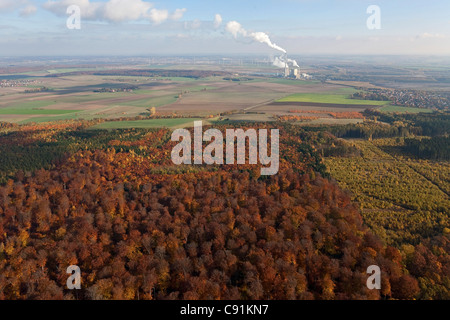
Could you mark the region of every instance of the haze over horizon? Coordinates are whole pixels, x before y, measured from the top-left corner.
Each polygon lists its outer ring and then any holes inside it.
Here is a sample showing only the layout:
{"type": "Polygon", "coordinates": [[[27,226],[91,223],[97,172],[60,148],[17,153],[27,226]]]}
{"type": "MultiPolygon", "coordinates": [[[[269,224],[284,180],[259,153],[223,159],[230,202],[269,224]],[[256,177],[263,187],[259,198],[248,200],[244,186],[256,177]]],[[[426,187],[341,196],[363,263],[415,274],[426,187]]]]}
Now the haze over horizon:
{"type": "Polygon", "coordinates": [[[123,55],[127,56],[161,54],[181,55],[186,54],[244,54],[279,55],[278,46],[286,50],[291,55],[308,55],[315,54],[328,55],[450,55],[450,2],[442,0],[425,3],[417,1],[362,1],[350,0],[342,1],[320,0],[245,1],[245,3],[234,0],[223,2],[205,3],[201,0],[152,2],[141,0],[60,0],[56,1],[38,0],[0,0],[0,56],[58,55],[63,56],[102,55],[123,55]],[[65,12],[70,5],[78,5],[81,9],[81,30],[71,30],[65,25],[69,15],[65,12]],[[381,10],[381,30],[368,30],[366,23],[370,15],[366,11],[369,5],[378,5],[381,10]],[[230,30],[229,22],[238,22],[242,29],[230,30]],[[269,40],[261,38],[262,33],[269,36],[269,40]]]}

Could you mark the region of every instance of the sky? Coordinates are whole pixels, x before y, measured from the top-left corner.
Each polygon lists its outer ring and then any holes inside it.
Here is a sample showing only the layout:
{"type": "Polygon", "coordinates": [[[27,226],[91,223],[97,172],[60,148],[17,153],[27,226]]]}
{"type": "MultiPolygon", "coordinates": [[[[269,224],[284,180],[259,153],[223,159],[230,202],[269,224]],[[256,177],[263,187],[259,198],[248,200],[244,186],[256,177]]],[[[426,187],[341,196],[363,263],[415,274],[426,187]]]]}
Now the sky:
{"type": "Polygon", "coordinates": [[[188,1],[170,0],[160,1],[128,0],[0,0],[0,56],[123,55],[129,56],[154,55],[217,54],[221,55],[244,54],[276,55],[285,50],[290,54],[303,55],[323,54],[328,55],[344,54],[349,55],[429,55],[450,56],[450,1],[446,0],[369,0],[239,0],[216,1],[212,0],[192,0],[188,1]],[[67,23],[70,15],[67,10],[72,4],[80,8],[80,28],[74,28],[74,17],[67,23]],[[379,16],[373,16],[377,11],[366,12],[371,4],[379,7],[379,16]]]}

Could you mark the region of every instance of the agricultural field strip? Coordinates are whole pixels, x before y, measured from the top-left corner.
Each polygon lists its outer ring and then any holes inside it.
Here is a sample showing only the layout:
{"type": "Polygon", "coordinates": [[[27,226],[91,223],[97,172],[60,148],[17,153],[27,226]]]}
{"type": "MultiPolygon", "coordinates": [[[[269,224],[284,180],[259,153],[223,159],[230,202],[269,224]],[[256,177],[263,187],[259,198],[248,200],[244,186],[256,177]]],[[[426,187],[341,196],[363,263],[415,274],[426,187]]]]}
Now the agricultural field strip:
{"type": "Polygon", "coordinates": [[[290,102],[319,103],[323,103],[355,105],[384,105],[390,102],[385,101],[373,101],[367,100],[349,99],[346,94],[327,93],[323,93],[319,94],[315,93],[301,93],[297,94],[293,94],[278,100],[275,102],[290,102]]]}
{"type": "Polygon", "coordinates": [[[433,111],[429,109],[419,108],[410,107],[400,106],[388,105],[384,105],[386,106],[381,106],[378,110],[382,112],[391,113],[395,112],[406,113],[422,113],[420,112],[428,113],[432,113],[433,111]]]}

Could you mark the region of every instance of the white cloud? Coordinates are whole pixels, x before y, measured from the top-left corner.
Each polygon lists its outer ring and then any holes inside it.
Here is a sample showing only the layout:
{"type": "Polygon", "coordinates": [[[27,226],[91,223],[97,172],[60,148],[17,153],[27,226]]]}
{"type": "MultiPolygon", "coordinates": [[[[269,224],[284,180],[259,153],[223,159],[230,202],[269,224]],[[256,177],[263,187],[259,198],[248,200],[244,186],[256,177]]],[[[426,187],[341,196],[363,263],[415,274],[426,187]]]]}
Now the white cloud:
{"type": "Polygon", "coordinates": [[[214,28],[216,28],[216,29],[220,27],[223,21],[222,16],[220,14],[216,14],[214,20],[214,28]]]}
{"type": "Polygon", "coordinates": [[[154,8],[153,3],[141,0],[111,0],[104,2],[85,0],[61,0],[55,1],[49,0],[42,6],[47,10],[59,16],[65,16],[67,7],[71,5],[76,5],[81,8],[81,19],[103,21],[116,23],[143,20],[148,20],[156,24],[160,24],[170,18],[174,20],[181,19],[186,9],[176,9],[174,13],[170,15],[168,10],[154,8]]]}
{"type": "Polygon", "coordinates": [[[181,9],[176,9],[174,13],[172,14],[170,18],[173,20],[179,20],[183,17],[184,13],[188,10],[185,8],[181,9]]]}
{"type": "Polygon", "coordinates": [[[52,1],[50,0],[43,4],[43,8],[57,15],[62,16],[66,16],[66,11],[69,6],[74,5],[79,6],[81,10],[82,19],[94,20],[100,17],[100,12],[104,10],[105,3],[93,2],[92,3],[88,0],[70,0],[52,1]]]}
{"type": "MultiPolygon", "coordinates": [[[[109,0],[103,7],[99,7],[103,12],[103,16],[107,21],[117,22],[132,21],[146,18],[148,15],[148,11],[152,8],[152,4],[139,0],[109,0]]],[[[82,14],[83,16],[83,9],[82,14]]]]}
{"type": "Polygon", "coordinates": [[[169,14],[167,10],[165,10],[151,9],[150,14],[150,18],[155,24],[159,24],[167,20],[169,16],[169,14]]]}
{"type": "Polygon", "coordinates": [[[9,12],[14,11],[20,8],[20,12],[19,12],[21,16],[27,16],[32,14],[36,12],[37,8],[33,5],[32,6],[28,0],[0,0],[0,13],[5,12],[9,12]]]}
{"type": "Polygon", "coordinates": [[[247,36],[247,34],[246,30],[242,27],[242,25],[236,21],[229,21],[226,26],[226,30],[230,33],[236,38],[239,36],[237,35],[247,36]]]}

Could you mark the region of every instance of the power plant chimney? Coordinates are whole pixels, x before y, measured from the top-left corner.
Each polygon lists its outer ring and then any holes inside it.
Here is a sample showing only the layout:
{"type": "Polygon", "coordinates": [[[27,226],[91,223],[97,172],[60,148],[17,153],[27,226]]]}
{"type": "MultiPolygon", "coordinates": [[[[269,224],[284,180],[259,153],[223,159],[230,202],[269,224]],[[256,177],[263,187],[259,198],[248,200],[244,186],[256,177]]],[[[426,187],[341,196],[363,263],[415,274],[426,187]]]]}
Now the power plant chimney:
{"type": "Polygon", "coordinates": [[[288,53],[284,54],[285,68],[285,76],[286,78],[290,76],[290,71],[288,62],[288,58],[287,54],[288,53]]]}

